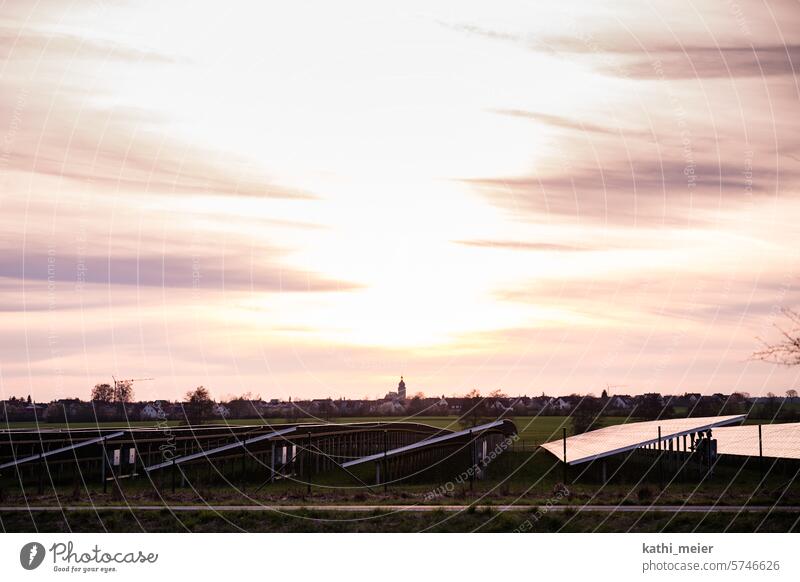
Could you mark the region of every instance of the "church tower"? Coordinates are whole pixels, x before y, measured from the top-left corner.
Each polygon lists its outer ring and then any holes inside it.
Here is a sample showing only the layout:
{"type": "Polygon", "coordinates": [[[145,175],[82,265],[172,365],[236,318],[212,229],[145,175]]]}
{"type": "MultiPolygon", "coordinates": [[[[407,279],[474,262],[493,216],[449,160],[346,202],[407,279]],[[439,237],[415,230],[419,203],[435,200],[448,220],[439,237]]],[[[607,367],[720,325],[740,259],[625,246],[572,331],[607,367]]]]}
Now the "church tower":
{"type": "Polygon", "coordinates": [[[406,386],[402,375],[399,383],[398,386],[398,395],[399,399],[405,399],[406,397],[406,386]]]}

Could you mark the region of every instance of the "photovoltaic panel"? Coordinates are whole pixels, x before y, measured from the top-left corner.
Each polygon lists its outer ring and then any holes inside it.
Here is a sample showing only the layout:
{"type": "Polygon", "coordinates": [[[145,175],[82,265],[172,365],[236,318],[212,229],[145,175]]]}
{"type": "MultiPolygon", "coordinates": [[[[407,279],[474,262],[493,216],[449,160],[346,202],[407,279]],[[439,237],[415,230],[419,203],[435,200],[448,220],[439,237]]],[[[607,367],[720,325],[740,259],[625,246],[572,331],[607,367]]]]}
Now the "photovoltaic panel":
{"type": "MultiPolygon", "coordinates": [[[[762,453],[764,457],[777,458],[800,459],[800,423],[761,425],[761,433],[762,453]]],[[[719,454],[743,456],[759,456],[759,427],[755,425],[744,425],[742,426],[721,428],[713,432],[713,436],[717,441],[717,450],[719,454]]]]}
{"type": "MultiPolygon", "coordinates": [[[[657,442],[660,428],[662,441],[743,420],[745,415],[722,416],[659,420],[629,423],[606,427],[566,438],[566,460],[568,464],[574,465],[625,452],[657,442]]],[[[557,440],[542,445],[543,448],[560,459],[564,459],[563,440],[557,440]]]]}
{"type": "Polygon", "coordinates": [[[207,458],[222,452],[280,436],[296,431],[297,427],[291,427],[254,437],[242,441],[238,440],[221,446],[191,454],[174,458],[145,468],[145,472],[149,472],[166,467],[180,464],[201,458],[207,458]]]}
{"type": "Polygon", "coordinates": [[[370,455],[343,463],[341,466],[345,468],[405,453],[439,443],[444,442],[473,434],[479,434],[484,431],[501,427],[508,424],[508,420],[500,420],[455,432],[451,432],[444,435],[426,439],[412,444],[389,450],[385,452],[370,455]]]}
{"type": "Polygon", "coordinates": [[[114,439],[123,435],[126,431],[119,431],[110,434],[78,442],[67,446],[22,458],[0,465],[0,469],[4,469],[9,467],[23,464],[29,462],[39,460],[65,452],[70,451],[90,445],[96,444],[106,440],[114,439]]]}

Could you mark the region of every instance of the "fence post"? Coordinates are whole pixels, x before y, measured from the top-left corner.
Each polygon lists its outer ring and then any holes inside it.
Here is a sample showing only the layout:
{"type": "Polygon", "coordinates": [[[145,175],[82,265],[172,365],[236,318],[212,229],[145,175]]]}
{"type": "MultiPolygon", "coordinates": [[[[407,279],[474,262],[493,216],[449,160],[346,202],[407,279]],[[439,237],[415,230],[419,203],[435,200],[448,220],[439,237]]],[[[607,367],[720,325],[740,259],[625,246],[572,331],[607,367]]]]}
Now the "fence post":
{"type": "Polygon", "coordinates": [[[270,468],[270,482],[275,482],[275,467],[276,443],[273,441],[271,444],[270,468]]]}
{"type": "Polygon", "coordinates": [[[476,455],[475,444],[473,440],[473,430],[470,428],[469,435],[470,461],[471,465],[469,471],[470,469],[470,490],[472,491],[474,488],[474,473],[476,465],[476,455]]]}
{"type": "Polygon", "coordinates": [[[246,481],[247,467],[247,456],[248,452],[247,445],[243,442],[242,449],[242,453],[241,471],[242,469],[241,477],[243,485],[246,481]]]}
{"type": "Polygon", "coordinates": [[[103,486],[103,492],[106,493],[107,491],[106,467],[107,459],[106,448],[106,444],[104,440],[101,449],[102,460],[101,463],[101,478],[103,486]]]}
{"type": "Polygon", "coordinates": [[[662,491],[664,487],[663,480],[663,453],[662,432],[660,424],[658,427],[658,463],[659,483],[659,487],[662,491]]]}
{"type": "Polygon", "coordinates": [[[387,441],[388,437],[388,431],[384,429],[383,436],[383,472],[384,492],[388,492],[388,470],[387,449],[388,445],[387,441]]]}
{"type": "Polygon", "coordinates": [[[567,453],[567,431],[566,427],[562,427],[563,451],[563,482],[566,487],[567,484],[568,476],[567,453]]]}
{"type": "Polygon", "coordinates": [[[309,431],[307,434],[307,443],[306,451],[305,460],[307,467],[305,472],[307,480],[307,493],[310,495],[312,491],[311,484],[311,434],[309,431]]]}

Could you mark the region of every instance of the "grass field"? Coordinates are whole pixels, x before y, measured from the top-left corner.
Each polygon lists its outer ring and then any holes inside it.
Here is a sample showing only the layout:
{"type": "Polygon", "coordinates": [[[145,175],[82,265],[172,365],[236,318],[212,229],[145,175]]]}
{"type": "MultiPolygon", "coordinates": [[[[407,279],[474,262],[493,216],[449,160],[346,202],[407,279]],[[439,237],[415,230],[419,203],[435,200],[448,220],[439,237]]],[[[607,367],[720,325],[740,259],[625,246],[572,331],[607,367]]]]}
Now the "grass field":
{"type": "MultiPolygon", "coordinates": [[[[514,422],[519,432],[520,443],[524,442],[526,447],[537,446],[545,442],[561,437],[562,428],[566,427],[569,436],[573,430],[568,416],[513,416],[508,418],[514,422]]],[[[463,428],[455,416],[422,416],[409,418],[387,417],[357,417],[333,418],[329,420],[299,419],[292,422],[303,423],[333,422],[338,423],[377,422],[417,422],[441,428],[456,430],[463,428]]],[[[112,422],[103,423],[39,423],[38,427],[44,429],[67,428],[100,428],[153,427],[180,426],[180,421],[159,422],[155,421],[133,421],[129,423],[112,422]]],[[[224,422],[224,424],[237,426],[269,423],[274,424],[283,424],[289,421],[282,419],[237,419],[224,422]]],[[[33,422],[1,423],[0,428],[37,428],[37,424],[33,422]]],[[[625,422],[626,417],[602,417],[599,426],[608,426],[625,422]]]]}
{"type": "MultiPolygon", "coordinates": [[[[458,504],[547,504],[563,480],[563,466],[551,454],[539,449],[506,452],[490,465],[485,479],[472,482],[457,480],[464,467],[456,461],[441,464],[413,478],[391,483],[386,489],[374,485],[374,476],[369,468],[358,474],[363,483],[341,471],[332,471],[315,476],[310,494],[304,481],[291,479],[265,484],[266,471],[252,472],[245,478],[222,467],[218,475],[191,475],[186,485],[172,491],[168,474],[121,480],[117,491],[111,484],[105,494],[95,481],[77,489],[67,484],[54,487],[49,484],[40,494],[31,486],[23,493],[15,482],[7,481],[0,491],[0,505],[33,505],[50,506],[73,505],[99,506],[118,503],[188,505],[211,503],[218,505],[241,505],[254,504],[277,505],[317,504],[330,505],[380,505],[403,504],[437,505],[458,504]]],[[[712,475],[688,474],[662,483],[649,460],[608,463],[609,482],[603,483],[596,464],[570,468],[567,478],[569,494],[558,498],[558,505],[635,505],[639,504],[672,505],[677,504],[700,505],[800,505],[800,484],[791,466],[768,466],[762,472],[756,460],[739,464],[719,464],[712,475]]]]}

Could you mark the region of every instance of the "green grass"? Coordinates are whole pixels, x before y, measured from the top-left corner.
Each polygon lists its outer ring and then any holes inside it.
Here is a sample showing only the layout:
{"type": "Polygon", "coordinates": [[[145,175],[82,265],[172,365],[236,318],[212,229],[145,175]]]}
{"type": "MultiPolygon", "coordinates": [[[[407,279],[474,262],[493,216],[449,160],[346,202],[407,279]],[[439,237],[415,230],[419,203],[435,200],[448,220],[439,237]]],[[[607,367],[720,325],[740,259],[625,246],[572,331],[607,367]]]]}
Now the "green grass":
{"type": "MultiPolygon", "coordinates": [[[[302,481],[284,480],[264,485],[266,471],[253,467],[244,479],[240,473],[238,461],[219,467],[220,473],[228,477],[227,483],[217,474],[187,469],[187,486],[172,491],[170,473],[153,475],[153,483],[145,476],[120,481],[121,493],[116,493],[111,482],[105,494],[96,478],[89,478],[86,489],[65,483],[53,486],[45,479],[43,494],[38,494],[35,482],[28,484],[24,496],[14,480],[0,481],[0,505],[112,505],[121,503],[190,505],[207,502],[222,505],[233,505],[258,503],[271,505],[322,504],[326,505],[445,504],[482,503],[539,505],[552,499],[557,486],[563,479],[563,467],[551,454],[539,450],[505,452],[489,466],[487,478],[472,483],[456,480],[465,467],[456,459],[439,464],[417,476],[392,483],[387,490],[374,484],[374,468],[365,466],[355,471],[363,483],[343,471],[330,471],[314,476],[311,495],[302,481]],[[456,485],[446,490],[442,488],[447,483],[456,485]]],[[[719,505],[800,505],[800,481],[793,479],[796,467],[768,467],[762,472],[756,459],[743,464],[719,463],[712,476],[701,476],[693,469],[671,482],[667,470],[664,487],[660,485],[658,475],[648,459],[630,460],[623,465],[619,459],[610,459],[607,466],[610,482],[601,484],[598,465],[571,468],[568,477],[569,496],[559,498],[558,503],[564,505],[602,504],[719,505]]]]}
{"type": "MultiPolygon", "coordinates": [[[[520,416],[508,418],[515,423],[519,432],[519,440],[525,442],[526,447],[532,447],[561,437],[561,429],[566,426],[568,435],[572,434],[571,424],[568,416],[520,416]]],[[[303,423],[333,422],[340,423],[377,422],[416,422],[442,428],[457,430],[462,428],[456,416],[419,416],[406,418],[390,417],[355,417],[333,418],[329,420],[299,419],[292,422],[303,423]]],[[[47,429],[64,428],[82,428],[153,427],[180,426],[180,421],[159,422],[155,421],[133,421],[128,423],[120,422],[95,423],[91,422],[75,423],[39,423],[38,427],[47,429]]],[[[227,421],[223,424],[236,426],[268,423],[273,424],[285,424],[287,419],[236,419],[227,421]]],[[[35,422],[13,422],[6,424],[0,424],[0,428],[38,428],[35,422]]],[[[625,422],[626,417],[602,417],[599,426],[608,426],[625,422]]],[[[222,423],[216,422],[211,424],[217,425],[222,423]]]]}
{"type": "MultiPolygon", "coordinates": [[[[508,418],[514,422],[519,432],[519,442],[525,441],[525,447],[532,447],[561,437],[562,428],[566,426],[568,435],[572,434],[571,424],[568,416],[513,416],[508,418]]],[[[427,416],[420,416],[400,419],[396,417],[370,417],[336,418],[330,420],[330,422],[342,423],[355,422],[417,422],[440,428],[446,428],[452,430],[459,430],[464,428],[458,421],[458,417],[452,416],[433,417],[427,416]]],[[[614,424],[622,423],[625,419],[624,417],[603,417],[600,422],[601,426],[608,426],[614,424]]],[[[307,420],[301,420],[298,422],[310,422],[307,420]]],[[[486,419],[487,422],[493,419],[486,419]]]]}

